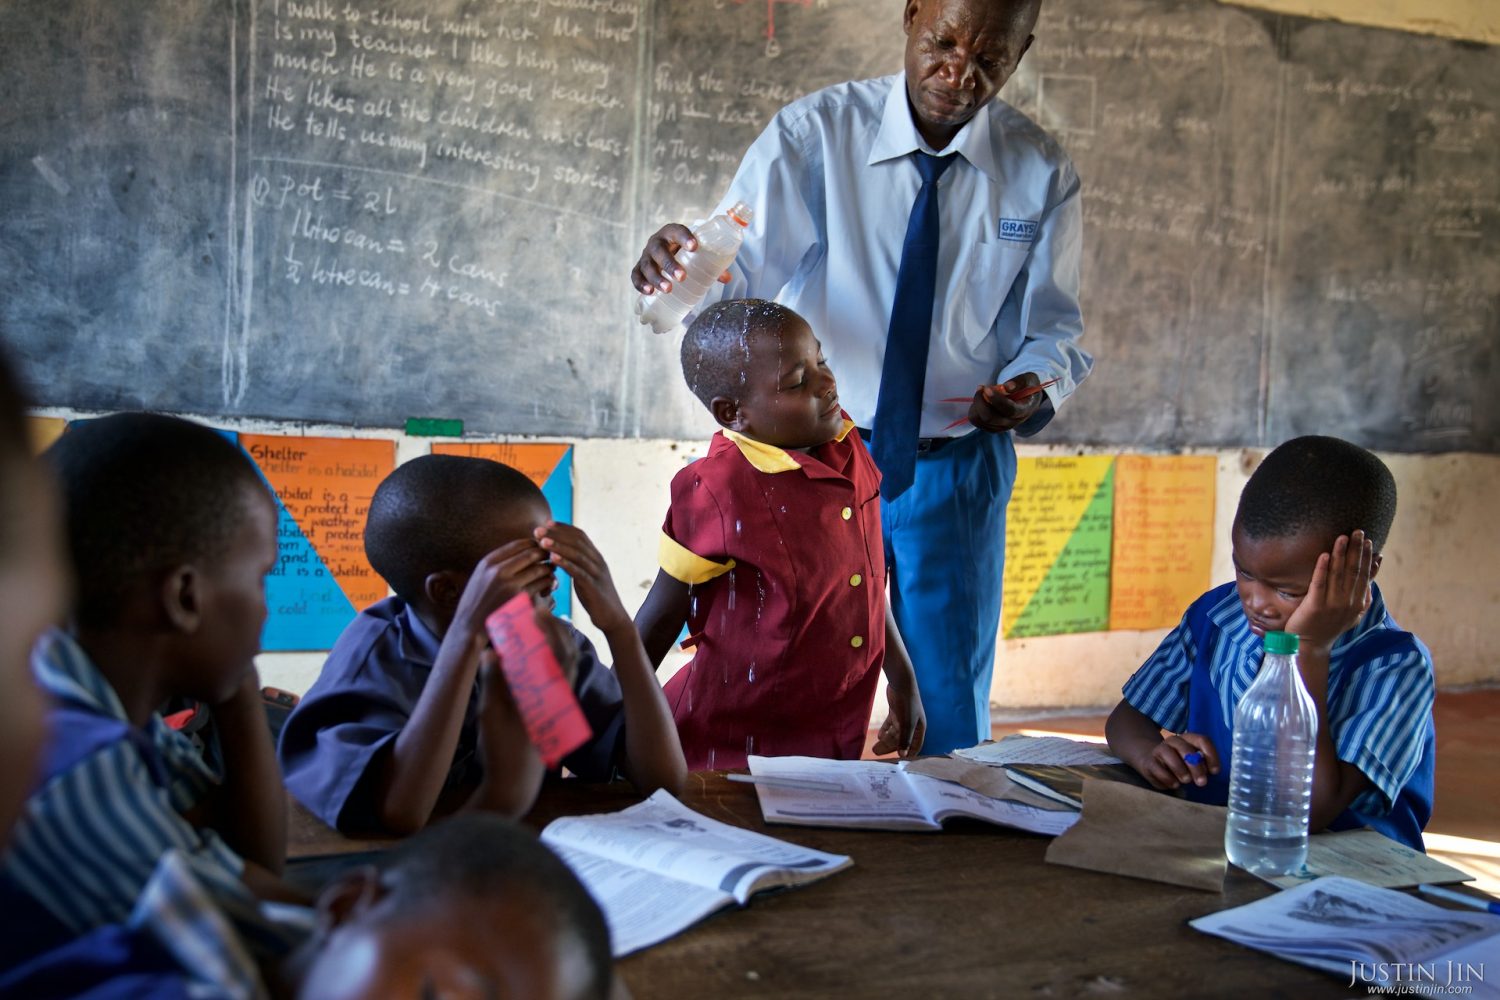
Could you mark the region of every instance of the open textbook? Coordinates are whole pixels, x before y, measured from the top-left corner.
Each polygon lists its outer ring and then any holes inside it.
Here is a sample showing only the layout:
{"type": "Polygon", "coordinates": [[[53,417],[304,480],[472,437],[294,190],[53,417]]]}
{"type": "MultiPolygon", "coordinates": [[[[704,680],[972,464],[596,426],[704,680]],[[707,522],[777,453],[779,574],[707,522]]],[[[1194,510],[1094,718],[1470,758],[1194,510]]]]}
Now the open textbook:
{"type": "Polygon", "coordinates": [[[733,903],[745,904],[753,893],[765,889],[797,886],[819,879],[853,864],[850,858],[805,848],[713,820],[686,808],[666,791],[658,791],[645,801],[617,812],[564,818],[551,822],[540,838],[569,865],[601,907],[610,930],[614,957],[618,958],[670,938],[710,914],[733,903]]]}
{"type": "Polygon", "coordinates": [[[879,761],[837,760],[803,757],[748,757],[750,774],[769,781],[755,786],[766,822],[806,825],[893,830],[938,831],[945,820],[959,816],[1048,835],[1058,835],[1078,820],[1077,812],[1042,809],[1032,805],[990,797],[958,784],[907,771],[906,766],[879,761]]]}
{"type": "Polygon", "coordinates": [[[1330,876],[1303,884],[1258,901],[1191,921],[1194,928],[1298,963],[1335,974],[1353,988],[1409,986],[1412,993],[1459,993],[1473,997],[1500,997],[1500,917],[1478,912],[1446,909],[1394,890],[1373,887],[1352,879],[1330,876]]]}

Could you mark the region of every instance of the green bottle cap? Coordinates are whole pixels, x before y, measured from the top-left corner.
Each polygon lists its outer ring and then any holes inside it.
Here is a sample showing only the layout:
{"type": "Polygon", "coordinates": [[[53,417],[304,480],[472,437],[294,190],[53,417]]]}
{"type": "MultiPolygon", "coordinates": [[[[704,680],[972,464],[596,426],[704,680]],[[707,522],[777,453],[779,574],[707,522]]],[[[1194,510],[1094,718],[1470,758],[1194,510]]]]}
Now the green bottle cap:
{"type": "Polygon", "coordinates": [[[1264,652],[1271,654],[1293,655],[1297,653],[1299,645],[1299,637],[1293,633],[1273,631],[1265,633],[1264,640],[1264,652]]]}

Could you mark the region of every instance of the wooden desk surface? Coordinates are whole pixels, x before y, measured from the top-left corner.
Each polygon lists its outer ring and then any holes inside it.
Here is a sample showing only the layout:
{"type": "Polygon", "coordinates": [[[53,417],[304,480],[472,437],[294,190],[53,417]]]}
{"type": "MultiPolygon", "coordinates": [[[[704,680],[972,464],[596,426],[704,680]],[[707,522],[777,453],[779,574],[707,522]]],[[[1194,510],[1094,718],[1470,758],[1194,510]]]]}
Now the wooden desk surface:
{"type": "MultiPolygon", "coordinates": [[[[620,961],[619,970],[636,999],[844,998],[1175,997],[1348,997],[1342,980],[1256,953],[1195,931],[1186,920],[1264,897],[1271,888],[1232,867],[1222,896],[1044,863],[1047,838],[973,822],[954,822],[942,833],[869,832],[764,824],[753,788],[707,772],[690,774],[683,804],[715,819],[855,859],[853,867],[807,887],[758,896],[744,909],[729,908],[677,937],[620,961]]],[[[548,786],[527,823],[539,829],[557,816],[617,810],[640,800],[627,785],[589,786],[569,782],[548,786]]],[[[380,842],[346,840],[295,806],[291,827],[292,856],[369,848],[380,842]]]]}

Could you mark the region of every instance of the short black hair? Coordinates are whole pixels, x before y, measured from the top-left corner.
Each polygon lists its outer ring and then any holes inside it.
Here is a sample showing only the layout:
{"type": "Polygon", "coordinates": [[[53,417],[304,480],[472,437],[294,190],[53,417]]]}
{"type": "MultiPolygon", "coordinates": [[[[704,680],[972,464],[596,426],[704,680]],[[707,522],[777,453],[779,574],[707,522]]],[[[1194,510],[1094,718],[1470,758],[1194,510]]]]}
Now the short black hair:
{"type": "Polygon", "coordinates": [[[1320,534],[1330,544],[1338,537],[1362,529],[1378,553],[1385,543],[1396,512],[1397,492],[1394,478],[1385,464],[1374,454],[1350,442],[1327,436],[1306,436],[1287,441],[1269,453],[1249,479],[1241,495],[1235,523],[1252,539],[1282,538],[1308,531],[1320,534]]]}
{"type": "Polygon", "coordinates": [[[701,312],[687,330],[681,348],[682,370],[689,389],[708,407],[715,397],[736,398],[747,383],[752,341],[755,335],[766,332],[779,332],[790,322],[801,318],[793,310],[781,304],[761,299],[735,299],[715,304],[701,312]]]}
{"type": "Polygon", "coordinates": [[[126,413],[73,422],[44,455],[59,477],[65,511],[66,537],[77,588],[74,615],[80,625],[99,627],[117,622],[121,598],[145,578],[178,565],[211,561],[226,553],[247,510],[243,499],[246,485],[260,490],[269,502],[270,493],[248,456],[228,438],[212,428],[180,418],[154,413],[126,413]]]}
{"type": "Polygon", "coordinates": [[[483,900],[522,896],[529,902],[547,904],[535,911],[536,919],[553,921],[553,933],[572,932],[583,946],[590,966],[590,995],[602,1000],[609,995],[612,976],[612,954],[608,927],[598,905],[572,871],[530,831],[505,818],[490,813],[470,813],[447,819],[426,828],[381,857],[378,866],[397,903],[433,902],[438,905],[456,893],[483,900]]]}
{"type": "Polygon", "coordinates": [[[521,471],[485,458],[430,454],[401,464],[379,484],[372,499],[364,534],[365,551],[372,567],[402,599],[412,604],[424,600],[426,576],[436,571],[470,571],[494,546],[494,540],[486,535],[483,513],[527,502],[547,503],[540,489],[521,471]]]}

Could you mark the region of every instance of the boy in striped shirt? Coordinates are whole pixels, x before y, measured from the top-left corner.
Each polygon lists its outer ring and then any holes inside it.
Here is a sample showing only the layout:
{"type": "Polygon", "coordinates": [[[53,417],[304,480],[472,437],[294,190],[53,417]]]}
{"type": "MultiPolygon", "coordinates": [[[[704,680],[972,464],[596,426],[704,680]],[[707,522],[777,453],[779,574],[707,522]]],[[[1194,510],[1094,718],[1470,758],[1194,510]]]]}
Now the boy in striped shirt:
{"type": "MultiPolygon", "coordinates": [[[[40,774],[0,866],[0,902],[9,928],[0,941],[0,967],[9,967],[97,927],[126,921],[164,852],[179,850],[192,872],[226,910],[259,914],[256,898],[295,898],[278,878],[285,852],[285,803],[253,662],[266,614],[263,580],[277,557],[274,501],[246,455],[214,430],[175,418],[146,414],[122,414],[76,424],[46,453],[61,485],[76,590],[68,628],[44,635],[32,655],[33,673],[52,702],[40,774]],[[189,741],[166,726],[156,708],[170,697],[189,697],[212,706],[226,773],[214,775],[189,741]]],[[[254,948],[275,952],[287,943],[279,928],[256,919],[238,927],[254,948]]]]}
{"type": "Polygon", "coordinates": [[[1234,710],[1262,663],[1261,640],[1268,630],[1299,635],[1298,667],[1317,709],[1318,726],[1309,830],[1369,827],[1419,850],[1432,806],[1435,754],[1432,715],[1434,680],[1430,653],[1415,636],[1398,628],[1374,582],[1396,507],[1396,485],[1387,467],[1372,453],[1334,437],[1302,437],[1275,448],[1251,476],[1241,496],[1231,536],[1236,580],[1208,592],[1190,606],[1181,622],[1127,682],[1105,728],[1112,750],[1159,789],[1183,788],[1191,800],[1226,804],[1234,710]]]}

